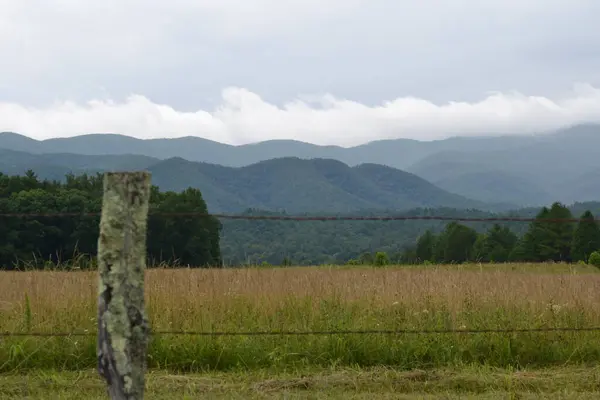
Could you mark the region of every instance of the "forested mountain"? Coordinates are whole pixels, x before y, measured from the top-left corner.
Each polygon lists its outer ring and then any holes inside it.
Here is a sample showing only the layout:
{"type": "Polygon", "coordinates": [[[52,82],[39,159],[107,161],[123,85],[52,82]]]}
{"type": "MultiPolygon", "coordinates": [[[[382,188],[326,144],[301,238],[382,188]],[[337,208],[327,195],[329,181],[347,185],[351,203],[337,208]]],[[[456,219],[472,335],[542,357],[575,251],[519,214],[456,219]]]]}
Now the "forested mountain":
{"type": "Polygon", "coordinates": [[[107,170],[130,169],[148,169],[152,174],[152,182],[162,190],[182,191],[190,186],[201,190],[211,212],[238,212],[248,208],[295,213],[302,212],[349,212],[367,209],[384,209],[405,210],[417,207],[442,207],[492,209],[506,209],[509,205],[494,205],[472,200],[443,190],[412,174],[392,168],[374,164],[367,164],[351,167],[338,161],[323,159],[278,158],[238,168],[189,161],[179,158],[160,160],[144,156],[129,155],[111,156],[86,156],[70,154],[50,154],[34,155],[29,153],[0,150],[0,172],[11,175],[22,174],[30,168],[42,179],[63,179],[66,173],[94,173],[107,170]]]}
{"type": "Polygon", "coordinates": [[[69,138],[38,141],[13,133],[0,133],[0,148],[39,154],[46,153],[70,153],[90,155],[142,155],[163,160],[178,157],[188,160],[233,167],[246,166],[274,158],[298,157],[304,159],[320,158],[338,160],[350,166],[365,164],[381,164],[413,173],[448,191],[484,202],[510,203],[520,205],[540,205],[557,200],[567,203],[599,199],[600,192],[594,178],[600,174],[600,158],[596,157],[595,150],[600,147],[600,125],[580,125],[554,132],[535,135],[503,136],[470,138],[458,137],[434,141],[422,141],[402,139],[376,141],[356,147],[320,146],[289,140],[278,140],[240,146],[231,146],[195,137],[168,139],[141,140],[121,135],[92,134],[69,138]]]}
{"type": "Polygon", "coordinates": [[[246,208],[252,208],[293,213],[314,212],[335,212],[342,213],[368,209],[385,209],[404,210],[419,207],[489,208],[487,204],[447,192],[412,174],[399,170],[375,164],[367,164],[351,167],[338,161],[322,159],[305,160],[297,158],[281,158],[260,162],[246,167],[236,168],[187,161],[180,158],[173,158],[154,165],[148,168],[158,186],[165,190],[179,191],[189,186],[200,188],[211,212],[237,212],[246,208]]]}

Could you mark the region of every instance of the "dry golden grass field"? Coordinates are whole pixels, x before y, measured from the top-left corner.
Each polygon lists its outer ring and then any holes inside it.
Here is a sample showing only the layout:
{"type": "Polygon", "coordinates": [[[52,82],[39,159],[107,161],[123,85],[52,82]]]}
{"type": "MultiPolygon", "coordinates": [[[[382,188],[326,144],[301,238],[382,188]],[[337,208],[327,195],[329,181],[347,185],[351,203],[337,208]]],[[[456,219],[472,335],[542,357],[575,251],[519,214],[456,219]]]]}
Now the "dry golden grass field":
{"type": "MultiPolygon", "coordinates": [[[[571,328],[600,327],[600,272],[586,265],[542,264],[484,265],[370,268],[366,267],[312,267],[225,269],[158,269],[146,271],[146,307],[153,331],[291,331],[479,329],[564,327],[571,328]]],[[[287,394],[295,398],[367,398],[374,394],[381,398],[436,398],[443,393],[446,398],[504,398],[511,392],[534,398],[548,392],[561,398],[592,398],[600,394],[596,365],[600,359],[600,331],[571,332],[455,333],[431,334],[361,334],[238,336],[153,335],[149,349],[149,399],[181,392],[181,398],[196,398],[198,392],[217,398],[270,398],[287,394]],[[577,370],[578,379],[567,378],[577,370]]],[[[5,337],[0,339],[0,398],[23,398],[25,391],[35,398],[103,398],[102,385],[93,372],[96,364],[95,351],[97,277],[94,272],[0,272],[0,332],[90,332],[91,337],[5,337]]]]}

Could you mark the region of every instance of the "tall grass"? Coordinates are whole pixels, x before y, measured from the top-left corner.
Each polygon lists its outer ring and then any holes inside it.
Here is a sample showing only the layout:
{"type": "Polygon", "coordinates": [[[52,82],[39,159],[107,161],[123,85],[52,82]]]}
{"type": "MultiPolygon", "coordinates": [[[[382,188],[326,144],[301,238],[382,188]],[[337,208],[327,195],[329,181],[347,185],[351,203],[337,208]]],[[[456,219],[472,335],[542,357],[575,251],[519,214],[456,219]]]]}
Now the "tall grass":
{"type": "MultiPolygon", "coordinates": [[[[558,265],[507,265],[501,267],[485,268],[481,266],[410,268],[369,268],[347,267],[216,269],[157,269],[146,271],[147,309],[153,331],[242,331],[394,329],[466,329],[600,326],[600,275],[583,266],[572,268],[558,265]]],[[[154,335],[149,348],[149,366],[181,371],[263,367],[285,368],[303,365],[391,365],[401,368],[444,366],[476,362],[496,366],[535,366],[570,363],[593,362],[600,360],[600,332],[539,333],[421,334],[390,335],[372,334],[285,336],[236,336],[214,337],[186,335],[154,335]]],[[[0,332],[96,332],[96,309],[97,281],[94,271],[0,272],[0,332]]],[[[12,337],[0,340],[0,372],[33,368],[59,368],[74,369],[96,367],[95,337],[74,337],[65,338],[12,337]]]]}

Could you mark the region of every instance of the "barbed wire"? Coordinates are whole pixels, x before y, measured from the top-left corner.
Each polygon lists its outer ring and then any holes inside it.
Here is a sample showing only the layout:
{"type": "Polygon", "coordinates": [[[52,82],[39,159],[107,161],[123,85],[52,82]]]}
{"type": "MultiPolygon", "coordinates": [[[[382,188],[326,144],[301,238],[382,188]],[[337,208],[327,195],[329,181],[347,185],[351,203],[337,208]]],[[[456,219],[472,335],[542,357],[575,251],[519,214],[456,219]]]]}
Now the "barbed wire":
{"type": "MultiPolygon", "coordinates": [[[[154,213],[150,212],[148,217],[196,217],[205,218],[212,217],[220,219],[241,220],[264,220],[287,221],[399,221],[422,220],[454,221],[469,222],[532,222],[573,223],[580,222],[582,218],[544,218],[540,219],[533,217],[473,217],[429,216],[405,216],[401,215],[393,216],[299,216],[277,215],[258,215],[236,214],[217,214],[188,212],[154,213]]],[[[58,212],[56,213],[0,213],[0,217],[9,218],[42,218],[65,217],[96,217],[101,216],[101,212],[58,212]]],[[[595,218],[594,221],[600,222],[600,218],[595,218]]]]}
{"type": "MultiPolygon", "coordinates": [[[[391,335],[416,334],[473,334],[506,333],[537,333],[560,332],[587,332],[600,331],[600,327],[581,327],[577,328],[573,327],[542,327],[538,328],[510,328],[468,329],[433,329],[429,330],[411,329],[387,330],[355,330],[295,331],[291,330],[283,331],[212,331],[151,331],[149,335],[162,336],[174,336],[178,335],[197,336],[288,336],[331,335],[363,335],[368,334],[391,335]]],[[[0,332],[0,337],[69,337],[74,336],[95,337],[96,333],[88,332],[0,332]]]]}

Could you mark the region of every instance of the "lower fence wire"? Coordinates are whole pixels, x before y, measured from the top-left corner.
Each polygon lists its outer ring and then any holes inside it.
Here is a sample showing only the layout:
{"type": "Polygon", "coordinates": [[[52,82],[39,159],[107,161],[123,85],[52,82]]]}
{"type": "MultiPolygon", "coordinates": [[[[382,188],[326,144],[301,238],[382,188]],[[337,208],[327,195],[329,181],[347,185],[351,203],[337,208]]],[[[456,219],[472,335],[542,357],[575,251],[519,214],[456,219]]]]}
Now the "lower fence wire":
{"type": "MultiPolygon", "coordinates": [[[[177,335],[202,336],[275,336],[279,335],[288,336],[327,335],[360,335],[367,334],[390,335],[417,334],[462,334],[517,333],[537,333],[560,332],[587,332],[600,331],[600,327],[582,327],[578,328],[560,327],[548,327],[546,328],[518,328],[484,329],[456,329],[422,330],[410,330],[406,329],[396,330],[348,330],[326,331],[258,331],[238,332],[216,331],[212,332],[208,331],[160,331],[150,332],[150,335],[158,336],[177,335]]],[[[12,337],[69,337],[76,336],[95,337],[96,333],[86,332],[62,332],[54,333],[50,332],[46,333],[42,332],[1,332],[0,336],[5,338],[12,337]]]]}

